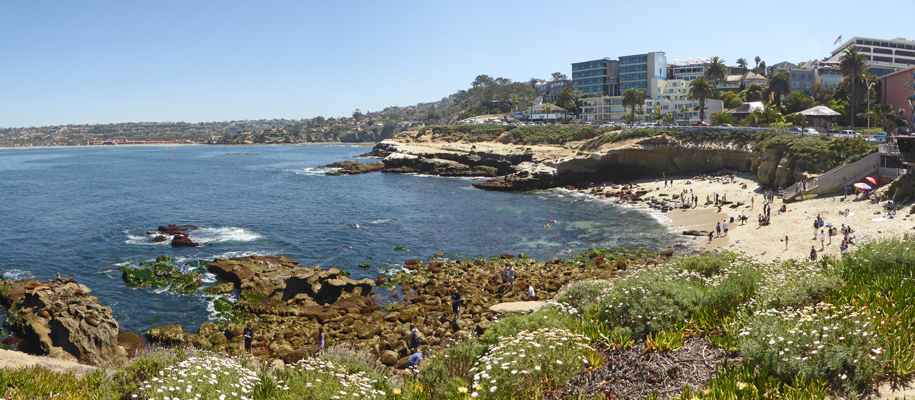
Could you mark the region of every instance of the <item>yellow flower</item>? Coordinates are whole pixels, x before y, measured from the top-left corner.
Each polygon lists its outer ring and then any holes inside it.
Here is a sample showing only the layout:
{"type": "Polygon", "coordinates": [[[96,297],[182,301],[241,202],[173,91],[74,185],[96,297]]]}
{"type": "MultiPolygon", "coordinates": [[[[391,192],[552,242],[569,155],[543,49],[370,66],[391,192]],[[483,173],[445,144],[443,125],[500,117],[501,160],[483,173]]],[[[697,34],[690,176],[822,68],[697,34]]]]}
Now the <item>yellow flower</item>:
{"type": "Polygon", "coordinates": [[[463,387],[459,387],[458,390],[459,393],[468,393],[468,389],[469,388],[461,386],[463,387]]]}
{"type": "Polygon", "coordinates": [[[401,393],[401,391],[402,390],[394,388],[396,389],[393,389],[393,394],[398,395],[402,394],[401,393]]]}

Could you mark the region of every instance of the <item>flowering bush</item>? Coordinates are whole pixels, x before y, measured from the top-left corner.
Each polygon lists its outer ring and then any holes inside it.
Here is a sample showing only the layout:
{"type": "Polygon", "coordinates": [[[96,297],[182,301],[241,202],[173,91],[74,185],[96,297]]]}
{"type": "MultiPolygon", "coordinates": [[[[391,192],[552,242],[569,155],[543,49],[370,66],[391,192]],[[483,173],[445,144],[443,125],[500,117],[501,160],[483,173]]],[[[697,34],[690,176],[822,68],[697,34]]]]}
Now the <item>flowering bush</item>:
{"type": "Polygon", "coordinates": [[[297,362],[294,367],[298,377],[287,376],[287,384],[291,386],[295,394],[294,398],[339,399],[381,399],[385,397],[385,393],[382,389],[385,383],[366,370],[356,371],[334,360],[315,358],[309,358],[297,362]]]}
{"type": "Polygon", "coordinates": [[[239,358],[229,357],[212,353],[200,353],[159,371],[158,375],[151,378],[139,385],[139,392],[133,397],[152,400],[156,399],[171,400],[210,399],[227,400],[232,399],[249,400],[254,398],[252,392],[260,381],[256,372],[244,366],[239,358]]]}
{"type": "Polygon", "coordinates": [[[745,329],[741,330],[738,335],[741,350],[749,360],[767,369],[787,382],[796,376],[807,379],[821,377],[844,384],[850,388],[869,384],[880,371],[885,359],[873,319],[863,307],[857,308],[847,305],[841,307],[826,303],[820,303],[814,306],[807,306],[800,309],[769,309],[756,312],[750,317],[745,329]]]}
{"type": "Polygon", "coordinates": [[[471,397],[485,399],[535,398],[542,391],[561,387],[569,380],[580,372],[585,361],[584,355],[592,351],[585,337],[563,329],[541,329],[536,331],[523,331],[512,337],[504,337],[487,352],[472,368],[473,382],[471,397]]]}

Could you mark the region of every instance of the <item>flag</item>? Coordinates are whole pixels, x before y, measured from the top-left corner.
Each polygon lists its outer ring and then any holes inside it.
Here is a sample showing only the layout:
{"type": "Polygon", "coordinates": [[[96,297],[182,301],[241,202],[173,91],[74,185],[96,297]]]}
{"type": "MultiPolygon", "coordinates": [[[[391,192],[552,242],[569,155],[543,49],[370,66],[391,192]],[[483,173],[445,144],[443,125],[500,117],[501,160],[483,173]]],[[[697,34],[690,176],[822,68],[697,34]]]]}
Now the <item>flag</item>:
{"type": "Polygon", "coordinates": [[[842,36],[840,35],[836,40],[834,43],[834,45],[836,45],[842,42],[842,36]]]}

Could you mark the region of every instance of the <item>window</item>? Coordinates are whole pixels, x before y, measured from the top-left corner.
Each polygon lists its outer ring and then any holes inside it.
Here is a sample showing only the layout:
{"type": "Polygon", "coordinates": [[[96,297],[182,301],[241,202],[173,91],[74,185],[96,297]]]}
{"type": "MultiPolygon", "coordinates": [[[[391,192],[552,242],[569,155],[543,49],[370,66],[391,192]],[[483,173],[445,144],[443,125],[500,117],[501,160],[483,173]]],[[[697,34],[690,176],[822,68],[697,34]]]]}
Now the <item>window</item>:
{"type": "Polygon", "coordinates": [[[804,88],[807,89],[809,89],[811,86],[811,82],[805,82],[804,84],[804,88]]]}
{"type": "Polygon", "coordinates": [[[867,45],[871,45],[873,44],[872,41],[868,40],[864,40],[863,43],[863,44],[867,45]]]}
{"type": "Polygon", "coordinates": [[[880,61],[890,63],[894,62],[892,57],[874,56],[873,59],[873,61],[880,61]]]}
{"type": "Polygon", "coordinates": [[[646,73],[634,73],[632,74],[621,74],[619,80],[623,81],[644,80],[648,78],[646,73]]]}
{"type": "Polygon", "coordinates": [[[796,73],[792,73],[791,75],[791,79],[797,79],[797,75],[796,73]]]}
{"type": "Polygon", "coordinates": [[[897,56],[904,56],[911,57],[915,57],[915,52],[901,50],[897,50],[896,53],[897,56]]]}
{"type": "Polygon", "coordinates": [[[893,51],[889,49],[875,48],[873,49],[873,53],[884,54],[893,54],[893,51]]]}
{"type": "Polygon", "coordinates": [[[791,82],[792,88],[796,89],[799,88],[799,83],[797,82],[791,82]]]}
{"type": "Polygon", "coordinates": [[[647,65],[634,65],[630,66],[620,67],[620,73],[633,72],[642,71],[646,71],[647,69],[647,65]]]}

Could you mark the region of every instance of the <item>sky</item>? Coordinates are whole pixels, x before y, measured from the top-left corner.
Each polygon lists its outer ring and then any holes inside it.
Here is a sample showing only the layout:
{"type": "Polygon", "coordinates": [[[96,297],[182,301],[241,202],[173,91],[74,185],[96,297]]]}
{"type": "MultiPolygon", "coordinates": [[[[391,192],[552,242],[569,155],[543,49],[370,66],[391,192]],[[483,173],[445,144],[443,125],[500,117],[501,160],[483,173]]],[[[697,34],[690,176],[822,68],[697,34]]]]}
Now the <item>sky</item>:
{"type": "Polygon", "coordinates": [[[94,1],[0,0],[0,128],[58,125],[133,122],[202,122],[253,119],[332,117],[351,116],[356,108],[364,112],[439,100],[469,86],[478,74],[520,81],[549,78],[553,71],[571,75],[571,63],[664,50],[669,60],[718,56],[732,66],[741,56],[751,62],[759,55],[768,65],[783,61],[799,62],[829,56],[838,37],[915,38],[912,24],[900,20],[915,15],[914,0],[880,0],[868,4],[866,19],[860,1],[771,0],[764,2],[706,1],[457,1],[192,1],[94,1]]]}

